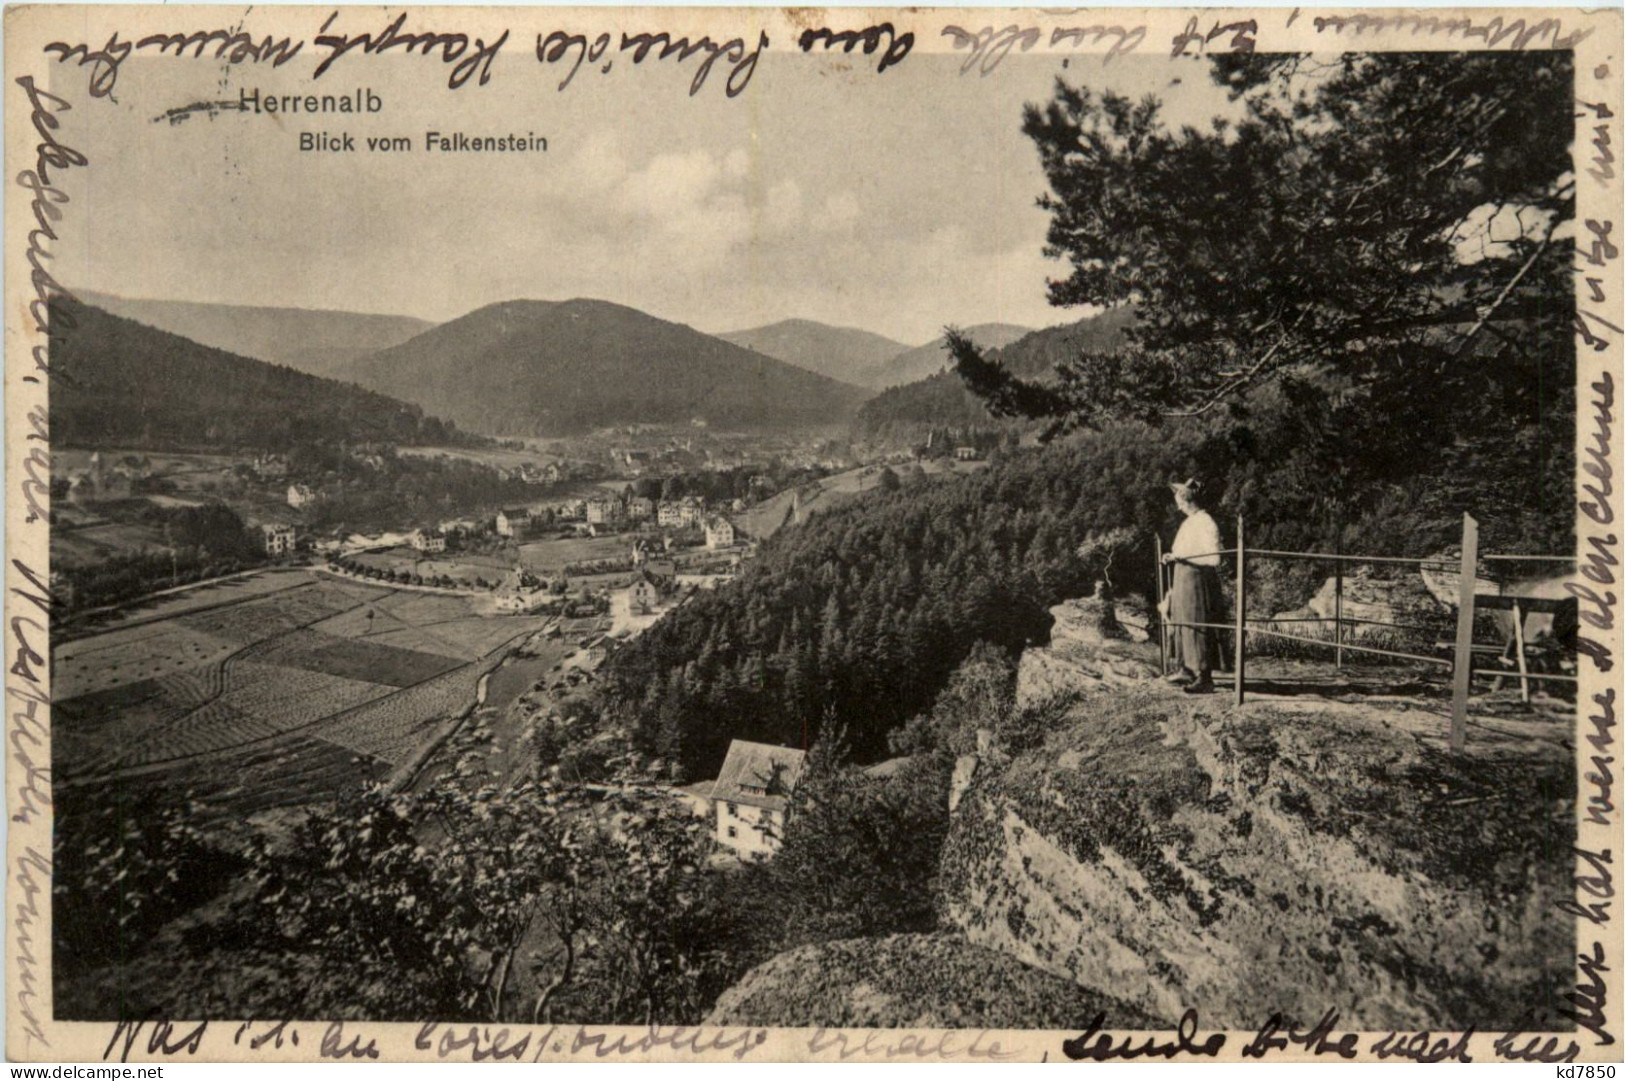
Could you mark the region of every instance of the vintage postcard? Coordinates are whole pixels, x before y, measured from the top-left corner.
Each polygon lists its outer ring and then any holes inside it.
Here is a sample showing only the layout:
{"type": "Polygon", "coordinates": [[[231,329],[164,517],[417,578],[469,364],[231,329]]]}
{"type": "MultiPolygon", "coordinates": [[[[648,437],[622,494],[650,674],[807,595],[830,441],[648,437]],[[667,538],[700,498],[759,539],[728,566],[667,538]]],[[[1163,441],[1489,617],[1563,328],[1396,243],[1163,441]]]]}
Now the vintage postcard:
{"type": "Polygon", "coordinates": [[[6,1053],[24,1061],[1414,1061],[1587,1063],[1621,1058],[1618,387],[1622,357],[1619,10],[438,8],[13,6],[5,14],[6,1053]]]}

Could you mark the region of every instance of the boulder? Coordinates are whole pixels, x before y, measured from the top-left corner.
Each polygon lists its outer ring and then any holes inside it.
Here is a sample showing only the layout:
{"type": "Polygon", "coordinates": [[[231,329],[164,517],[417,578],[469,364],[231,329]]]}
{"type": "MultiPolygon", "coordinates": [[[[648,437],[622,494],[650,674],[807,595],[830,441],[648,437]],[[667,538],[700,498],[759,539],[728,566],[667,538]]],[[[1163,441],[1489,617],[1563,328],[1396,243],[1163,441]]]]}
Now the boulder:
{"type": "Polygon", "coordinates": [[[1115,620],[1111,606],[1093,598],[1068,601],[1049,610],[1054,621],[1048,646],[1030,648],[1023,652],[1017,672],[1016,701],[1018,708],[1091,686],[1136,684],[1158,677],[1156,645],[1131,632],[1125,633],[1115,620]]]}
{"type": "Polygon", "coordinates": [[[1068,720],[1041,746],[974,780],[953,817],[938,873],[942,918],[970,941],[1089,987],[1109,988],[1148,1015],[1173,1018],[1196,1006],[1204,1027],[1255,1028],[1274,1012],[1310,1024],[1335,1006],[1346,1029],[1504,1029],[1527,1022],[1527,1010],[1557,1026],[1560,988],[1573,982],[1574,920],[1556,907],[1571,894],[1574,772],[1556,725],[1531,725],[1532,738],[1449,754],[1436,715],[1372,703],[1252,704],[1238,711],[1218,697],[1189,698],[1155,685],[1095,688],[1072,706],[1068,720]]]}
{"type": "Polygon", "coordinates": [[[705,1025],[736,1026],[896,1028],[1085,1029],[1096,1013],[1105,1011],[1115,1026],[1152,1027],[1157,1021],[1126,1004],[950,934],[897,934],[879,938],[839,940],[789,950],[754,968],[720,996],[705,1025]]]}

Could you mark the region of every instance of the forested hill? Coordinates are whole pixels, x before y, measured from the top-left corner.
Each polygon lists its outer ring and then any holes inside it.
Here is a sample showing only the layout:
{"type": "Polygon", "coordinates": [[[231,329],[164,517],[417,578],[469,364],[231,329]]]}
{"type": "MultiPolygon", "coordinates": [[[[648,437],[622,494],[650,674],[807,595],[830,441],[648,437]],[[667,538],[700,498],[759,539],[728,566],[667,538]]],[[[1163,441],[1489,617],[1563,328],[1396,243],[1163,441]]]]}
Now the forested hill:
{"type": "MultiPolygon", "coordinates": [[[[969,391],[951,368],[916,381],[888,389],[862,405],[853,424],[853,435],[862,440],[895,442],[901,444],[917,442],[931,429],[960,431],[1023,426],[1019,423],[992,418],[982,401],[969,391]]],[[[1071,324],[1034,331],[992,352],[1013,373],[1030,379],[1051,376],[1057,364],[1087,352],[1105,352],[1120,348],[1126,340],[1125,331],[1135,320],[1131,309],[1123,308],[1106,311],[1071,324]]]]}
{"type": "Polygon", "coordinates": [[[434,408],[466,428],[496,435],[560,435],[625,424],[702,422],[721,429],[769,429],[846,424],[865,391],[622,305],[581,298],[565,302],[511,301],[487,306],[435,328],[403,344],[361,359],[349,371],[360,384],[434,408]]]}
{"type": "Polygon", "coordinates": [[[75,292],[79,299],[110,314],[130,319],[217,349],[325,377],[335,376],[343,365],[359,357],[405,341],[434,325],[413,317],[342,311],[131,298],[80,290],[75,292]]]}
{"type": "Polygon", "coordinates": [[[623,717],[647,752],[681,759],[691,776],[711,776],[733,737],[799,746],[816,736],[826,715],[838,717],[859,756],[883,757],[888,732],[925,708],[974,643],[985,639],[1012,650],[1048,635],[1047,607],[1085,588],[1097,569],[1074,555],[1081,538],[1092,531],[1138,522],[1143,532],[1144,559],[1122,558],[1116,566],[1128,588],[1150,580],[1150,531],[1172,512],[1160,482],[1187,441],[1147,439],[1137,430],[1088,438],[1073,446],[1020,453],[979,473],[941,480],[920,479],[900,490],[865,493],[802,526],[779,531],[732,584],[695,597],[617,653],[606,667],[610,711],[623,717]]]}
{"type": "MultiPolygon", "coordinates": [[[[881,387],[899,386],[922,379],[941,370],[952,362],[946,351],[944,338],[940,337],[930,343],[901,352],[877,368],[872,377],[872,384],[881,387]]],[[[1002,323],[985,323],[964,328],[965,335],[983,349],[997,349],[1008,345],[1031,333],[1032,328],[1002,323]]]]}
{"type": "Polygon", "coordinates": [[[54,305],[50,418],[53,445],[191,449],[282,450],[315,442],[375,442],[440,444],[468,441],[469,437],[417,407],[355,386],[235,355],[81,304],[54,305]]]}

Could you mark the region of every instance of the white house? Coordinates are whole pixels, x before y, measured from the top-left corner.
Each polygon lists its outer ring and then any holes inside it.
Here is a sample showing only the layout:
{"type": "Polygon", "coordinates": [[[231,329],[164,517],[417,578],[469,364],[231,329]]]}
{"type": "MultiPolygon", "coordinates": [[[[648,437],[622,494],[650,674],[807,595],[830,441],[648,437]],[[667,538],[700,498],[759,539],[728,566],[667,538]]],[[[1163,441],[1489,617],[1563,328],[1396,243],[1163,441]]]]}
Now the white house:
{"type": "Polygon", "coordinates": [[[586,506],[586,519],[589,524],[610,524],[620,520],[623,510],[623,505],[619,498],[613,497],[597,497],[588,500],[586,506]]]}
{"type": "Polygon", "coordinates": [[[706,521],[704,528],[706,548],[713,550],[732,546],[735,542],[735,529],[727,519],[720,516],[716,516],[706,521]]]}
{"type": "Polygon", "coordinates": [[[711,793],[717,842],[747,857],[767,858],[776,852],[781,843],[789,800],[804,766],[805,752],[791,748],[734,739],[711,793]]]}
{"type": "Polygon", "coordinates": [[[411,535],[411,546],[418,551],[428,553],[437,553],[446,551],[446,535],[437,529],[420,529],[411,535]]]}
{"type": "Polygon", "coordinates": [[[496,532],[501,536],[512,537],[527,530],[530,523],[530,513],[528,508],[504,508],[498,511],[495,521],[496,532]]]}
{"type": "Polygon", "coordinates": [[[295,550],[296,538],[294,529],[291,525],[269,523],[260,526],[265,550],[268,555],[277,556],[290,553],[295,550]]]}
{"type": "Polygon", "coordinates": [[[295,483],[288,486],[286,500],[290,507],[301,508],[315,502],[318,497],[317,493],[308,485],[300,483],[295,483]]]}
{"type": "Polygon", "coordinates": [[[654,572],[645,564],[640,566],[634,571],[629,584],[629,605],[633,611],[645,614],[660,606],[673,591],[675,582],[672,578],[654,572]]]}

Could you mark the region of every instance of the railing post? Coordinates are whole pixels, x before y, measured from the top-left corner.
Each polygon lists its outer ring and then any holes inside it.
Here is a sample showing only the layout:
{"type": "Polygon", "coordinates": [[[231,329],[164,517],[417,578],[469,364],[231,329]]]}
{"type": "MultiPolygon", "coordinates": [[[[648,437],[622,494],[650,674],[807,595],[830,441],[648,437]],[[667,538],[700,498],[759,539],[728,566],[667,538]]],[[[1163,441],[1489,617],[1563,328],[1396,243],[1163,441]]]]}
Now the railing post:
{"type": "Polygon", "coordinates": [[[1169,636],[1167,622],[1167,615],[1164,610],[1165,597],[1164,580],[1164,571],[1160,535],[1155,535],[1154,539],[1156,563],[1155,561],[1157,609],[1157,619],[1159,630],[1160,675],[1168,675],[1168,650],[1169,636]]]}
{"type": "Polygon", "coordinates": [[[1472,672],[1472,645],[1476,588],[1477,539],[1477,522],[1469,514],[1463,513],[1462,548],[1454,663],[1450,746],[1452,751],[1459,753],[1464,749],[1466,716],[1472,672]]]}
{"type": "MultiPolygon", "coordinates": [[[[1342,626],[1343,578],[1343,564],[1341,558],[1335,560],[1334,628],[1335,664],[1339,670],[1343,664],[1343,654],[1341,630],[1342,626]]],[[[1341,556],[1340,543],[1337,547],[1337,554],[1341,556]]]]}
{"type": "Polygon", "coordinates": [[[1520,697],[1522,702],[1526,704],[1530,702],[1530,684],[1527,660],[1525,653],[1526,646],[1523,627],[1524,617],[1520,602],[1514,600],[1512,606],[1514,626],[1514,644],[1517,651],[1516,664],[1520,679],[1520,697]]]}
{"type": "Polygon", "coordinates": [[[1235,618],[1234,669],[1235,689],[1234,700],[1238,707],[1244,703],[1245,659],[1245,622],[1246,614],[1244,524],[1243,518],[1238,514],[1236,536],[1235,618]]]}

